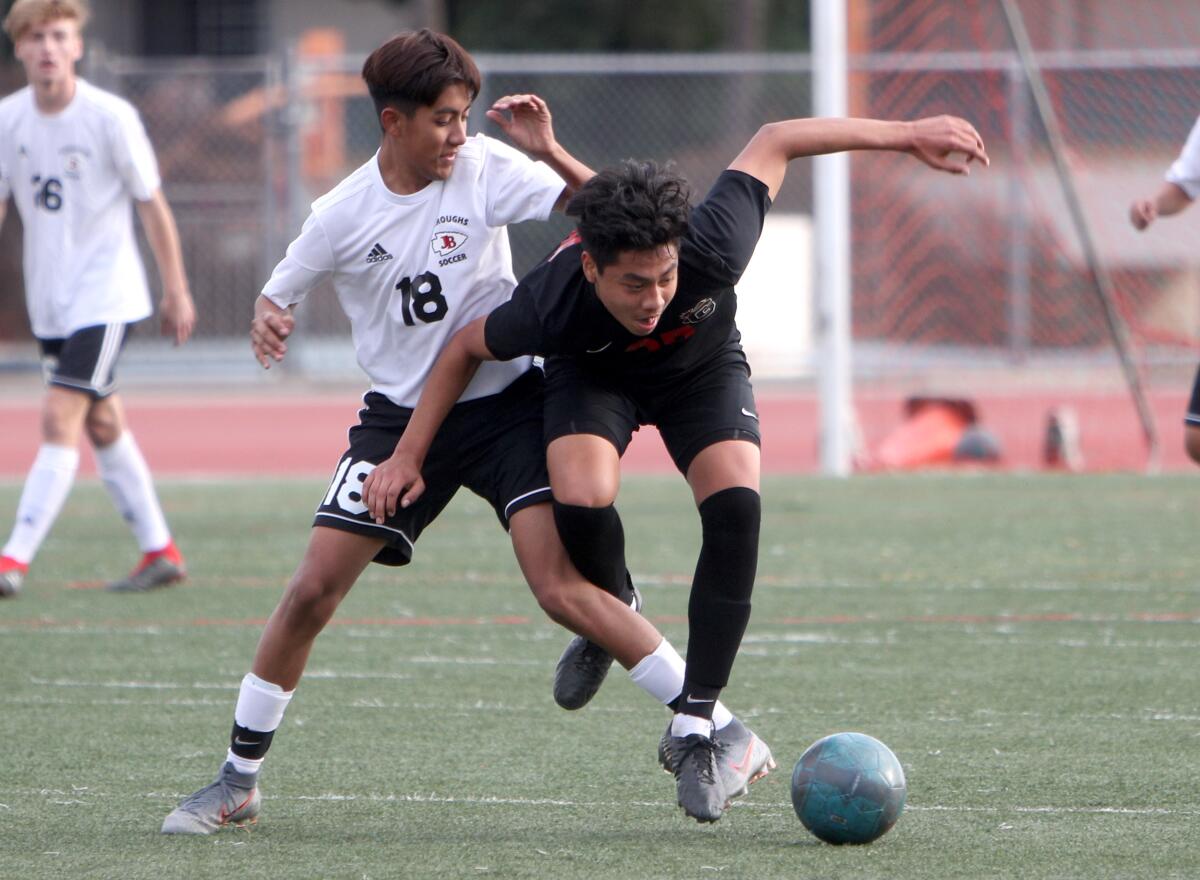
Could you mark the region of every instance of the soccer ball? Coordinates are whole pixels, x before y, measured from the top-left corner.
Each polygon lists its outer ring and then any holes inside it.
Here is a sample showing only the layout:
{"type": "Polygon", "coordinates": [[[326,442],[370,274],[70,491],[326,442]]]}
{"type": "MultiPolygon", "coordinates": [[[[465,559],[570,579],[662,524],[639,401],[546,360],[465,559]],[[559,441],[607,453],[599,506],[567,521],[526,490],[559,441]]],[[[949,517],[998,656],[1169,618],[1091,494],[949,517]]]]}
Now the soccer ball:
{"type": "Polygon", "coordinates": [[[903,810],[907,791],[903,769],[893,752],[879,740],[862,733],[844,732],[821,738],[805,751],[795,766],[792,778],[792,799],[795,812],[805,827],[818,838],[833,844],[864,844],[879,838],[895,824],[903,810]]]}

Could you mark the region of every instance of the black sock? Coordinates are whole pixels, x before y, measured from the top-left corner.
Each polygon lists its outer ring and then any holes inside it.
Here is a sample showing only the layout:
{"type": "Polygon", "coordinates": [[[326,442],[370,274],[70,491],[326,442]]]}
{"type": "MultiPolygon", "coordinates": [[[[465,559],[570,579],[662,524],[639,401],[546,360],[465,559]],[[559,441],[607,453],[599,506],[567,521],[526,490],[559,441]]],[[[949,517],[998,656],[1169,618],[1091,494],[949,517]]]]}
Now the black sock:
{"type": "Polygon", "coordinates": [[[261,760],[267,752],[273,739],[274,731],[268,732],[255,731],[239,725],[235,721],[230,737],[230,750],[239,757],[250,760],[261,760]]]}
{"type": "Polygon", "coordinates": [[[632,582],[625,567],[625,542],[623,528],[619,515],[612,505],[600,508],[594,508],[563,504],[556,500],[552,504],[556,524],[562,541],[573,563],[583,577],[597,586],[616,596],[628,604],[633,599],[632,582]]]}
{"type": "Polygon", "coordinates": [[[700,717],[712,721],[715,703],[719,698],[722,688],[698,684],[686,676],[681,694],[674,702],[675,711],[684,714],[700,717]]]}
{"type": "Polygon", "coordinates": [[[710,718],[713,703],[704,701],[715,698],[726,684],[750,616],[752,591],[756,571],[762,500],[756,491],[743,487],[735,487],[713,494],[698,506],[702,522],[703,539],[689,601],[689,635],[684,688],[678,711],[710,718]]]}

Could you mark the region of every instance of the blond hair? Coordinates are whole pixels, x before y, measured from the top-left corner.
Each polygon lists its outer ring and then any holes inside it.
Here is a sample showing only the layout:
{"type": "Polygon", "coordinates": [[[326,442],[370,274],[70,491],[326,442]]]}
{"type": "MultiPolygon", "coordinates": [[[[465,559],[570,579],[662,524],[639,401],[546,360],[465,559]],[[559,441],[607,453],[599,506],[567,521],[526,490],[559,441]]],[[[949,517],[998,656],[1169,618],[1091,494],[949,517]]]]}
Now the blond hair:
{"type": "Polygon", "coordinates": [[[74,20],[81,32],[87,23],[90,13],[86,0],[16,0],[4,20],[3,28],[15,44],[32,27],[61,19],[69,19],[74,20]]]}

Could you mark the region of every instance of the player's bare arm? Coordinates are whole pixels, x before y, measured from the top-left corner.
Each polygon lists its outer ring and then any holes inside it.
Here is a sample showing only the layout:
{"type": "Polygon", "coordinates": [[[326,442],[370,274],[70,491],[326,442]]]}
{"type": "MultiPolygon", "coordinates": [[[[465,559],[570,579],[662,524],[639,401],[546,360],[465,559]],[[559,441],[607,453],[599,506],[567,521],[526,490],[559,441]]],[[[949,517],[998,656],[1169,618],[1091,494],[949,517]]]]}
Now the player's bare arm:
{"type": "Polygon", "coordinates": [[[0,201],[0,230],[2,230],[7,211],[7,201],[0,201]]]}
{"type": "Polygon", "coordinates": [[[293,311],[294,307],[282,308],[263,295],[259,295],[255,303],[255,313],[251,323],[250,337],[252,349],[257,360],[264,369],[269,369],[272,361],[281,362],[288,351],[286,341],[293,331],[295,322],[293,311]]]}
{"type": "Polygon", "coordinates": [[[575,190],[595,174],[594,170],[579,161],[561,146],[554,136],[551,113],[545,101],[536,95],[522,94],[502,97],[494,103],[487,116],[499,125],[513,143],[533,158],[544,162],[562,177],[567,186],[555,205],[555,210],[561,211],[575,190]]]}
{"type": "Polygon", "coordinates": [[[484,360],[495,360],[484,340],[485,316],[470,323],[452,337],[436,361],[423,388],[416,407],[391,457],[373,470],[364,481],[362,497],[376,523],[383,523],[387,516],[395,515],[397,504],[405,508],[418,499],[425,489],[420,468],[438,430],[484,360]]]}
{"type": "Polygon", "coordinates": [[[194,329],[196,315],[184,268],[179,236],[173,214],[160,188],[148,200],[135,203],[155,260],[163,290],[160,306],[160,319],[163,334],[174,336],[176,346],[185,343],[194,329]]]}
{"type": "Polygon", "coordinates": [[[785,176],[788,163],[797,158],[853,150],[888,150],[908,153],[932,168],[954,174],[969,174],[969,164],[974,161],[990,164],[982,139],[974,127],[964,119],[951,116],[938,116],[912,121],[890,121],[850,118],[807,118],[764,124],[728,168],[746,173],[767,184],[770,197],[774,198],[785,176]]]}
{"type": "Polygon", "coordinates": [[[1130,220],[1135,229],[1142,231],[1149,227],[1158,217],[1175,215],[1188,208],[1193,201],[1186,191],[1173,182],[1164,182],[1153,197],[1140,199],[1130,205],[1130,220]]]}

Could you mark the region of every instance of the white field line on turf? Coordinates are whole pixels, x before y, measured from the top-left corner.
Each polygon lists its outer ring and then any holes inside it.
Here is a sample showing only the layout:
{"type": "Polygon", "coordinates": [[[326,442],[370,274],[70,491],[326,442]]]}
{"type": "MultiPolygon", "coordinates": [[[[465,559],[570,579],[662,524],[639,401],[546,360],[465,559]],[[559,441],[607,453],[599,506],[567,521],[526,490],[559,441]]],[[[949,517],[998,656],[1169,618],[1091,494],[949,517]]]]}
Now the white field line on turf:
{"type": "MultiPolygon", "coordinates": [[[[232,675],[227,680],[219,682],[102,681],[64,678],[49,679],[30,676],[28,680],[29,684],[49,687],[165,690],[238,690],[242,674],[232,675]]],[[[325,670],[309,670],[304,673],[304,681],[325,680],[406,681],[415,677],[409,673],[366,672],[325,670]]],[[[448,657],[436,658],[426,657],[403,658],[402,662],[450,665],[486,665],[490,666],[545,665],[531,661],[509,663],[490,658],[458,658],[448,657]]]]}
{"type": "MultiPolygon", "coordinates": [[[[998,622],[994,624],[938,624],[940,632],[967,636],[973,644],[992,647],[1021,646],[1052,646],[1083,649],[1153,649],[1194,650],[1200,647],[1200,640],[1155,638],[1137,639],[1115,637],[1112,630],[1106,626],[1095,638],[1057,637],[1036,638],[1027,631],[1016,634],[1019,627],[1045,626],[1040,622],[1012,624],[998,622]]],[[[895,621],[866,621],[856,622],[856,626],[879,626],[878,635],[847,636],[835,634],[847,628],[842,623],[831,623],[828,630],[787,630],[780,632],[751,632],[744,637],[742,645],[758,646],[755,653],[769,655],[771,645],[836,644],[862,644],[869,645],[894,644],[926,638],[925,634],[898,629],[895,621]]],[[[1143,624],[1147,621],[1119,621],[1122,626],[1143,624]]],[[[1176,621],[1191,626],[1193,621],[1176,621]]],[[[1057,626],[1060,622],[1051,622],[1049,626],[1057,626]]],[[[771,625],[768,620],[763,626],[771,625]]]]}
{"type": "MultiPolygon", "coordinates": [[[[327,792],[319,795],[301,795],[287,796],[264,794],[263,801],[403,803],[442,805],[458,804],[488,806],[555,806],[569,808],[618,808],[622,807],[675,808],[675,801],[587,801],[562,798],[520,798],[474,795],[458,796],[440,795],[435,792],[406,794],[350,793],[327,792]]],[[[1178,809],[1155,807],[1129,807],[1030,805],[985,806],[963,805],[930,805],[907,803],[904,810],[912,812],[981,814],[1092,815],[1143,816],[1200,816],[1200,809],[1178,809]]],[[[86,787],[74,787],[70,793],[60,789],[7,789],[5,793],[28,796],[59,797],[70,795],[94,798],[127,797],[126,793],[112,794],[86,787]]],[[[767,813],[791,814],[793,810],[788,802],[760,803],[738,800],[733,802],[733,807],[767,813]]],[[[143,796],[156,800],[178,801],[189,793],[177,792],[148,792],[143,796]]],[[[85,803],[74,799],[72,803],[85,803]]]]}
{"type": "Polygon", "coordinates": [[[231,677],[229,681],[217,683],[209,682],[196,682],[184,683],[141,681],[93,681],[61,678],[53,679],[45,679],[32,676],[28,680],[30,684],[51,687],[76,688],[95,688],[149,690],[176,690],[199,689],[206,690],[236,690],[240,685],[240,678],[231,677]]]}
{"type": "MultiPolygon", "coordinates": [[[[345,701],[325,701],[321,709],[334,709],[344,712],[348,710],[378,710],[416,713],[421,712],[434,712],[457,717],[469,717],[474,713],[511,713],[526,717],[540,709],[539,704],[493,702],[479,701],[457,704],[403,702],[364,698],[345,701]]],[[[139,699],[103,699],[57,698],[40,696],[20,697],[0,696],[0,706],[132,707],[161,706],[188,707],[227,707],[231,705],[228,699],[175,699],[158,697],[139,699]]],[[[623,719],[640,717],[643,713],[637,708],[629,706],[596,706],[591,708],[591,714],[618,716],[623,719]]]]}
{"type": "MultiPolygon", "coordinates": [[[[8,697],[0,698],[0,704],[5,705],[30,706],[43,706],[62,705],[75,707],[84,706],[144,706],[151,705],[147,700],[121,699],[106,699],[50,698],[38,696],[34,697],[8,697]]],[[[154,698],[152,705],[159,706],[193,707],[200,706],[229,706],[229,699],[168,699],[154,698]]]]}
{"type": "MultiPolygon", "coordinates": [[[[1142,582],[1118,580],[1109,582],[1089,580],[1085,582],[1067,581],[1019,581],[923,582],[918,589],[925,591],[959,593],[972,592],[1047,592],[1062,593],[1079,592],[1091,595],[1098,593],[1132,593],[1143,594],[1155,592],[1162,587],[1142,582]]],[[[774,589],[803,590],[856,590],[879,591],[881,584],[874,580],[861,582],[835,579],[806,581],[790,577],[759,574],[755,580],[756,586],[774,589]]],[[[652,575],[634,573],[631,577],[639,587],[691,587],[692,575],[663,573],[652,575]]],[[[889,584],[900,588],[911,589],[909,584],[889,584]]]]}
{"type": "MultiPolygon", "coordinates": [[[[558,806],[570,808],[598,808],[627,807],[674,808],[674,802],[662,801],[580,801],[558,798],[509,798],[494,796],[447,796],[435,794],[349,794],[327,793],[319,795],[283,796],[280,800],[339,802],[346,801],[388,802],[426,804],[450,804],[517,806],[558,806]]],[[[1018,814],[1077,814],[1151,816],[1175,815],[1184,816],[1200,815],[1200,810],[1188,809],[1112,807],[1032,806],[980,806],[922,805],[909,803],[904,809],[915,812],[1018,814]]],[[[788,814],[794,811],[789,803],[757,803],[739,800],[732,803],[734,807],[762,812],[788,814]]],[[[273,800],[272,796],[264,795],[263,800],[273,800]]],[[[176,798],[184,795],[171,795],[176,798]]]]}

